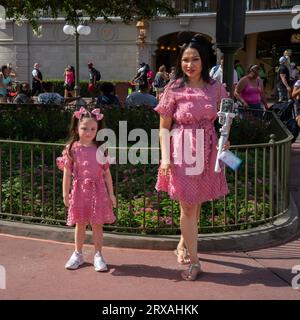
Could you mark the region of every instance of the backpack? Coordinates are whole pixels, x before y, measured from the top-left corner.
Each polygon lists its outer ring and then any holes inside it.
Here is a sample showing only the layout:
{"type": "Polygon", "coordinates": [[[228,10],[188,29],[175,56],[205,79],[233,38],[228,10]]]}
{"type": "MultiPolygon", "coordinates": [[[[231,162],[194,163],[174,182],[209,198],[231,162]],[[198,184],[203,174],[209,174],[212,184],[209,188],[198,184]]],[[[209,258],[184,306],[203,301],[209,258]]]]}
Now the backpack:
{"type": "Polygon", "coordinates": [[[99,72],[96,68],[95,71],[96,77],[96,81],[100,81],[101,77],[101,75],[100,70],[99,72]]]}

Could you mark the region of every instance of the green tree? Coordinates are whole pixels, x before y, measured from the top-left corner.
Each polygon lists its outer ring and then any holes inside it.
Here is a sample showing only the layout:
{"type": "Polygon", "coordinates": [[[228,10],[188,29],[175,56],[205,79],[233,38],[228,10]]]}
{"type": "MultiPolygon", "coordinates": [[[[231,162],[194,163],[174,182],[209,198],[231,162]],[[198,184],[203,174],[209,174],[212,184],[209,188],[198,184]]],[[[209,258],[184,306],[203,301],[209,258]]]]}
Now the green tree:
{"type": "Polygon", "coordinates": [[[58,14],[63,14],[67,21],[74,24],[78,18],[78,10],[82,10],[87,17],[93,22],[98,17],[103,17],[106,22],[110,22],[110,17],[120,17],[125,23],[136,20],[153,18],[159,14],[164,14],[170,16],[176,15],[178,13],[171,7],[171,1],[167,0],[108,0],[38,0],[0,0],[0,4],[6,9],[6,17],[17,20],[28,19],[34,30],[38,30],[38,22],[40,15],[46,11],[49,16],[53,18],[57,18],[58,14]]]}

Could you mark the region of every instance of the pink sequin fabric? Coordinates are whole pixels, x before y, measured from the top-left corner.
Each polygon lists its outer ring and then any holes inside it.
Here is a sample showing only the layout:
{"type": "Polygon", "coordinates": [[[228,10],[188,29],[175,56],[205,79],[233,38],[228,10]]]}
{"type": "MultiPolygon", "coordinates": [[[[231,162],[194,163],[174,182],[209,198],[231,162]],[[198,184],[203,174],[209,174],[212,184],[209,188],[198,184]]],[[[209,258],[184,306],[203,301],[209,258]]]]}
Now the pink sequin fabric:
{"type": "Polygon", "coordinates": [[[190,204],[199,204],[214,199],[220,198],[228,193],[228,189],[225,176],[223,170],[219,173],[214,172],[215,163],[217,154],[217,144],[218,140],[214,126],[214,121],[217,117],[217,105],[222,98],[227,97],[227,93],[224,87],[218,83],[213,81],[204,88],[191,88],[185,85],[180,86],[180,79],[167,87],[158,105],[155,109],[161,116],[168,117],[173,119],[172,129],[178,129],[171,138],[170,146],[171,168],[170,173],[167,177],[158,172],[158,177],[155,190],[168,192],[170,198],[190,204]],[[203,169],[201,173],[192,175],[188,174],[186,169],[195,166],[187,163],[182,155],[183,160],[181,164],[175,164],[174,157],[174,153],[178,157],[178,145],[178,141],[184,142],[184,133],[185,129],[190,129],[191,133],[192,147],[192,154],[195,156],[196,129],[204,129],[204,142],[202,147],[203,169]],[[175,145],[173,141],[177,141],[175,145]]]}
{"type": "Polygon", "coordinates": [[[75,142],[72,148],[72,154],[75,161],[71,161],[68,157],[65,150],[63,151],[62,156],[57,158],[56,161],[57,165],[60,170],[64,170],[64,167],[68,167],[72,172],[72,187],[70,195],[70,206],[68,212],[67,225],[73,225],[77,223],[84,224],[109,224],[115,222],[115,216],[113,212],[112,205],[106,186],[104,178],[104,172],[109,166],[109,164],[102,165],[98,163],[96,158],[97,146],[91,146],[87,147],[75,142]]]}

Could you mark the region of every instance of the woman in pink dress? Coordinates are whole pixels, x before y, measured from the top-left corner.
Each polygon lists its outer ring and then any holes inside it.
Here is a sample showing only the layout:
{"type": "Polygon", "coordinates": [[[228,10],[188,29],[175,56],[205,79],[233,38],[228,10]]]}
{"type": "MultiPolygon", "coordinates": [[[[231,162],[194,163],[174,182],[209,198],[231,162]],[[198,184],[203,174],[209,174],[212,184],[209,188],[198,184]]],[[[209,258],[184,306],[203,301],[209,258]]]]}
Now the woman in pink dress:
{"type": "Polygon", "coordinates": [[[159,104],[155,109],[160,115],[161,164],[159,169],[156,190],[167,192],[172,199],[179,201],[181,210],[180,225],[182,235],[176,251],[178,262],[191,265],[182,274],[183,280],[195,280],[201,272],[199,260],[197,255],[198,221],[201,204],[206,201],[219,198],[228,193],[227,184],[223,170],[219,173],[214,172],[215,163],[217,154],[217,137],[213,122],[217,119],[218,106],[221,99],[228,96],[223,86],[209,77],[209,70],[208,49],[205,42],[201,36],[195,34],[190,43],[183,45],[177,61],[175,80],[167,86],[159,104]]]}
{"type": "Polygon", "coordinates": [[[94,262],[95,271],[107,271],[107,266],[101,253],[103,238],[103,233],[102,226],[106,223],[113,223],[115,219],[112,207],[116,205],[116,199],[114,194],[111,174],[109,168],[109,164],[101,151],[98,147],[96,140],[96,135],[98,130],[102,129],[102,122],[103,114],[100,113],[100,109],[95,109],[90,112],[82,108],[78,111],[74,112],[72,119],[70,135],[71,137],[63,152],[62,157],[57,158],[57,166],[64,172],[63,179],[63,198],[65,206],[68,207],[68,214],[67,225],[76,225],[75,232],[75,250],[65,266],[68,269],[76,269],[84,263],[82,249],[84,241],[86,225],[89,224],[92,226],[95,251],[94,262]]]}

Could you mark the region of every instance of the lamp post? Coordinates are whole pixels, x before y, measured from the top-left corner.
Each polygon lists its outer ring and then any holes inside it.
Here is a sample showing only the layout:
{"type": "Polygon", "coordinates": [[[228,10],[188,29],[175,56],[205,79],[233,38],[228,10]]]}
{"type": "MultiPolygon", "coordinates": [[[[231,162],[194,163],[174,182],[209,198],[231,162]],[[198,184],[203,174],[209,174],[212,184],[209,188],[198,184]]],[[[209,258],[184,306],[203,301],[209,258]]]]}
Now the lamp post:
{"type": "Polygon", "coordinates": [[[224,1],[222,0],[218,0],[217,3],[216,34],[216,42],[218,47],[224,54],[223,80],[227,85],[227,89],[233,96],[233,81],[234,59],[234,55],[237,50],[243,46],[244,34],[245,26],[245,22],[246,0],[239,1],[231,0],[224,1]]]}
{"type": "Polygon", "coordinates": [[[89,35],[91,31],[91,28],[84,23],[82,23],[78,21],[77,25],[66,24],[63,28],[63,32],[68,35],[71,35],[75,37],[75,60],[76,58],[75,67],[75,95],[78,96],[80,95],[80,91],[79,70],[79,36],[82,35],[89,35]]]}
{"type": "Polygon", "coordinates": [[[139,20],[136,24],[136,27],[138,31],[137,42],[137,67],[139,66],[140,60],[144,61],[144,58],[142,54],[142,52],[144,49],[144,47],[147,35],[146,35],[148,23],[147,22],[143,20],[139,20]]]}

